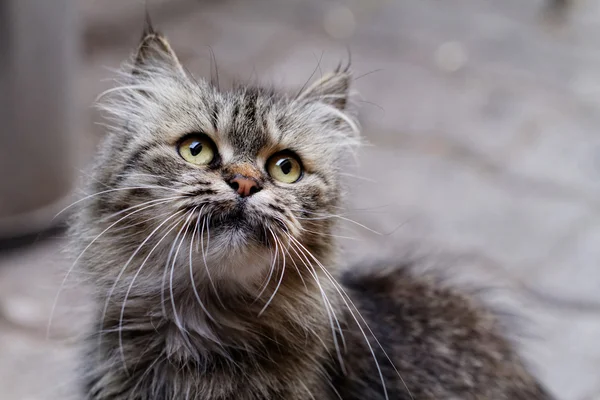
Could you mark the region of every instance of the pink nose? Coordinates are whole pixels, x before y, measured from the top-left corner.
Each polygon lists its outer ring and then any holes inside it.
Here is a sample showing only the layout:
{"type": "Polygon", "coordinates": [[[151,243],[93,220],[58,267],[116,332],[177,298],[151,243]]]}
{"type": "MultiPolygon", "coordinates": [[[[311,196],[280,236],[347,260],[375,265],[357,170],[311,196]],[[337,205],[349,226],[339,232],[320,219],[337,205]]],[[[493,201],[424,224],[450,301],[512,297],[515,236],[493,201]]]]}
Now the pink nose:
{"type": "Polygon", "coordinates": [[[238,174],[228,181],[229,186],[233,188],[241,197],[247,197],[252,195],[258,192],[262,189],[258,182],[254,179],[238,174]]]}

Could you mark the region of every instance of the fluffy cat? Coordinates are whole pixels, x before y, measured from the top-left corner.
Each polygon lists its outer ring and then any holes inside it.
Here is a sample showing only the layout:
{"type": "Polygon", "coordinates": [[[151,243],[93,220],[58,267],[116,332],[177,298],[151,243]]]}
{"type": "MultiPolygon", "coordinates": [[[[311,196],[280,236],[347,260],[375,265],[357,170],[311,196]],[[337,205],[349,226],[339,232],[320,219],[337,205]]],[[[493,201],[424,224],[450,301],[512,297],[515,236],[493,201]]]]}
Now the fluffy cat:
{"type": "Polygon", "coordinates": [[[293,96],[247,86],[224,92],[209,82],[194,79],[181,65],[165,38],[148,26],[131,66],[105,106],[114,126],[104,142],[87,189],[92,195],[86,198],[72,225],[74,249],[96,292],[96,324],[90,331],[82,361],[81,386],[85,400],[166,400],[175,399],[234,400],[484,399],[539,400],[551,398],[527,370],[490,315],[470,299],[413,273],[408,267],[378,268],[376,272],[340,276],[335,263],[334,223],[341,196],[339,173],[345,159],[360,143],[357,124],[348,109],[349,69],[339,68],[293,96]]]}

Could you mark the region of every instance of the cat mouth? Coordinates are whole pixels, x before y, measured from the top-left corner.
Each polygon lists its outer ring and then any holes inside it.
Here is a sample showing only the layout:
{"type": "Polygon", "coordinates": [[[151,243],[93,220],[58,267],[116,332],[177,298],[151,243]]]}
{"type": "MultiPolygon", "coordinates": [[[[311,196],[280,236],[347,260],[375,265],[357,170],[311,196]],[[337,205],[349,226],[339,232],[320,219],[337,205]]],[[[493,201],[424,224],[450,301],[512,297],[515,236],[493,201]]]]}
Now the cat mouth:
{"type": "Polygon", "coordinates": [[[215,227],[231,228],[238,229],[242,229],[246,228],[249,224],[249,219],[246,212],[240,207],[235,207],[234,209],[220,214],[211,219],[210,225],[215,227]]]}
{"type": "Polygon", "coordinates": [[[209,219],[207,225],[207,229],[211,235],[244,237],[246,240],[250,240],[269,246],[266,233],[266,221],[258,216],[249,214],[248,210],[242,205],[238,205],[218,213],[213,213],[209,219]]]}
{"type": "Polygon", "coordinates": [[[251,207],[246,201],[237,201],[229,202],[218,202],[208,203],[203,206],[194,206],[193,211],[200,209],[197,223],[190,224],[189,231],[204,236],[206,240],[222,239],[228,244],[238,247],[247,245],[252,247],[256,245],[271,248],[275,246],[273,236],[282,230],[281,222],[262,212],[255,207],[251,207]]]}

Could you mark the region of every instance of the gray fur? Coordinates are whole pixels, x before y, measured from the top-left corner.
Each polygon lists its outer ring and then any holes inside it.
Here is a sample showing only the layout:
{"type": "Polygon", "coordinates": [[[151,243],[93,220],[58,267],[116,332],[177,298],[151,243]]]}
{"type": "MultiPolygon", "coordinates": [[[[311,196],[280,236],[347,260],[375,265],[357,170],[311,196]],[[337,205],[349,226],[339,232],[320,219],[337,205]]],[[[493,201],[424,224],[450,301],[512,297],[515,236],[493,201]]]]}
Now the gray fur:
{"type": "Polygon", "coordinates": [[[332,232],[342,193],[338,175],[344,159],[360,144],[357,125],[347,107],[350,72],[342,67],[293,96],[245,86],[225,92],[186,73],[165,38],[148,28],[132,65],[126,68],[119,86],[106,93],[103,108],[112,124],[87,188],[90,194],[71,226],[77,263],[86,271],[95,290],[97,322],[89,334],[81,382],[86,400],[146,400],[193,399],[212,400],[307,399],[411,399],[549,399],[525,368],[507,342],[499,334],[492,318],[466,298],[399,269],[384,276],[347,277],[338,285],[332,232]],[[220,158],[214,165],[199,167],[185,162],[176,151],[177,142],[190,132],[204,132],[215,141],[220,158]],[[264,166],[271,153],[288,149],[300,156],[306,172],[295,184],[281,184],[270,178],[264,166]],[[243,200],[225,183],[228,177],[240,170],[253,172],[264,189],[243,200]]]}

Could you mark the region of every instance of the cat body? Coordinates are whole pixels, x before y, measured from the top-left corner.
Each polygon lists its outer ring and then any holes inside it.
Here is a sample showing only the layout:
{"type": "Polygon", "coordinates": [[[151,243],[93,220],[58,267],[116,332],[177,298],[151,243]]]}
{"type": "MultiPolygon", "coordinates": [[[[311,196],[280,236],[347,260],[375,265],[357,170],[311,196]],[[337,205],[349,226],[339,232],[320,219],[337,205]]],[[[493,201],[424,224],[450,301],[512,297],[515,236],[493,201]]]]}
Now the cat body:
{"type": "MultiPolygon", "coordinates": [[[[372,332],[371,346],[381,363],[390,400],[419,399],[495,399],[518,400],[551,399],[550,395],[529,373],[510,344],[501,335],[502,330],[495,319],[475,302],[431,276],[416,272],[412,266],[391,266],[385,269],[380,265],[372,272],[344,276],[343,282],[360,310],[372,332]]],[[[344,358],[348,370],[336,383],[342,398],[346,400],[371,399],[385,399],[382,387],[363,335],[355,327],[346,337],[349,349],[344,358]]]]}
{"type": "MultiPolygon", "coordinates": [[[[220,345],[204,336],[205,321],[199,322],[201,329],[194,331],[195,315],[180,314],[178,318],[186,321],[187,334],[182,334],[172,315],[164,317],[159,310],[144,310],[147,299],[141,300],[138,322],[128,315],[129,327],[123,334],[123,358],[133,364],[125,370],[117,344],[119,340],[117,331],[105,334],[104,344],[97,345],[95,335],[90,342],[91,350],[85,364],[94,369],[86,371],[86,391],[91,399],[219,399],[228,400],[305,399],[384,400],[387,393],[389,399],[491,399],[522,400],[551,398],[527,371],[513,349],[497,332],[496,321],[467,298],[447,288],[441,288],[428,279],[413,276],[409,267],[398,267],[378,274],[347,276],[341,281],[358,310],[353,317],[349,311],[340,313],[343,339],[341,364],[336,355],[327,317],[306,306],[315,300],[306,299],[293,310],[297,320],[289,321],[289,311],[273,307],[272,312],[256,319],[261,307],[249,309],[246,304],[225,303],[230,310],[242,310],[246,315],[239,315],[225,327],[215,324],[211,328],[220,345]],[[284,330],[280,321],[288,321],[284,330]],[[154,323],[148,314],[157,316],[154,323]],[[353,318],[360,318],[360,327],[353,318]],[[385,382],[383,386],[378,366],[385,382]]],[[[105,319],[108,326],[119,326],[119,315],[105,319]]]]}
{"type": "Polygon", "coordinates": [[[337,399],[549,399],[500,332],[493,318],[469,299],[402,268],[340,277],[336,269],[334,229],[342,192],[338,177],[345,157],[359,145],[358,128],[347,106],[350,72],[342,67],[292,96],[246,87],[221,92],[215,84],[195,80],[183,69],[166,40],[148,26],[130,71],[105,107],[114,125],[102,148],[88,187],[91,193],[71,225],[77,259],[95,289],[96,322],[87,339],[81,382],[86,400],[149,400],[196,399],[208,400],[337,399]]]}

